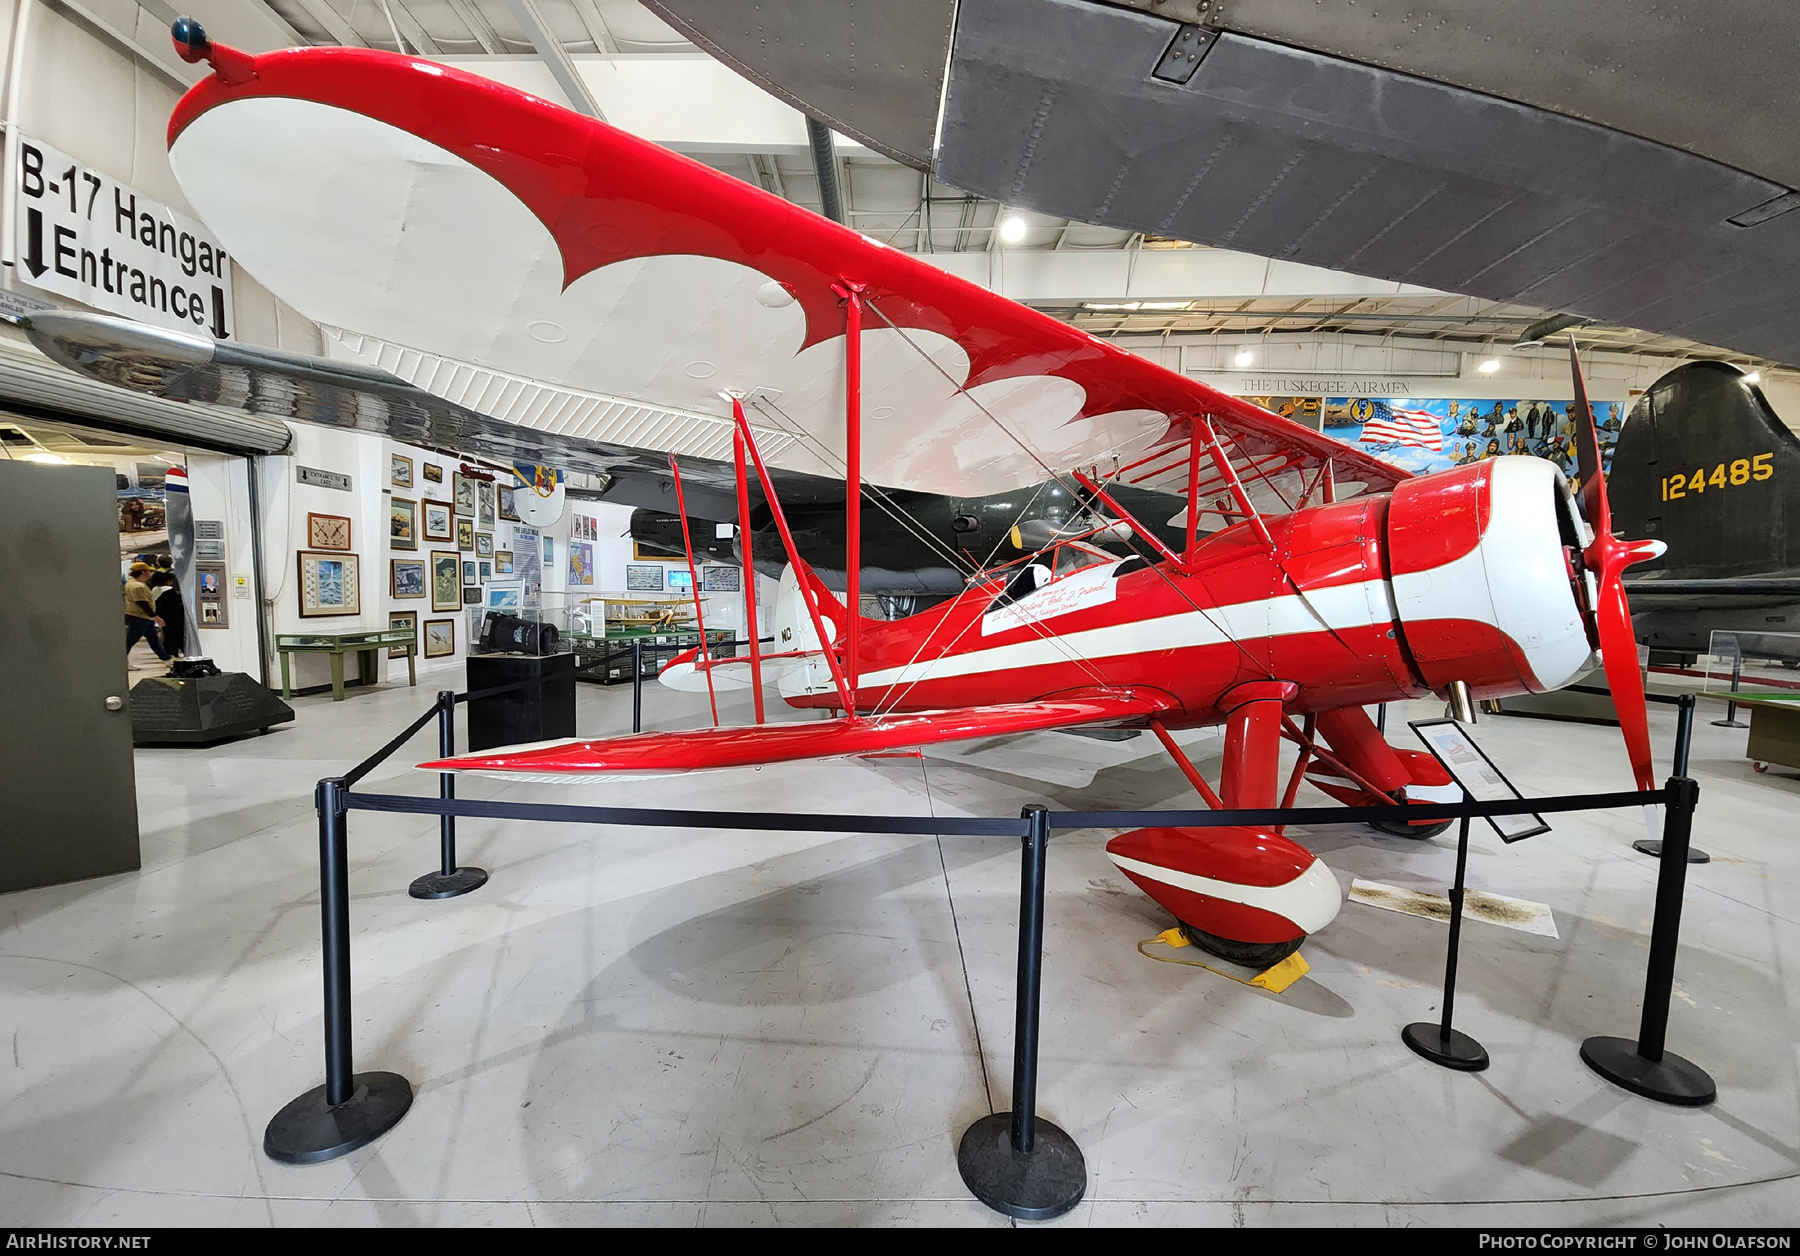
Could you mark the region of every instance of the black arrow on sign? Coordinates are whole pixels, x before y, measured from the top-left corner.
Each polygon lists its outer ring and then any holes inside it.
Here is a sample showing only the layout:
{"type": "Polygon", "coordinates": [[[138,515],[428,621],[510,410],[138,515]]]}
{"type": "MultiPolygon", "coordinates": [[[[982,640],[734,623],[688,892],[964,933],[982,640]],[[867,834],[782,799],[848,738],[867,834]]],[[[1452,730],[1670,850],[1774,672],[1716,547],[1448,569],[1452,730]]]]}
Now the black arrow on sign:
{"type": "Polygon", "coordinates": [[[41,276],[47,268],[42,259],[42,211],[31,207],[27,212],[27,229],[28,244],[25,262],[33,278],[41,276]]]}
{"type": "Polygon", "coordinates": [[[225,326],[224,313],[225,295],[221,287],[213,286],[211,290],[212,294],[212,333],[215,338],[222,340],[228,338],[228,332],[225,326]]]}

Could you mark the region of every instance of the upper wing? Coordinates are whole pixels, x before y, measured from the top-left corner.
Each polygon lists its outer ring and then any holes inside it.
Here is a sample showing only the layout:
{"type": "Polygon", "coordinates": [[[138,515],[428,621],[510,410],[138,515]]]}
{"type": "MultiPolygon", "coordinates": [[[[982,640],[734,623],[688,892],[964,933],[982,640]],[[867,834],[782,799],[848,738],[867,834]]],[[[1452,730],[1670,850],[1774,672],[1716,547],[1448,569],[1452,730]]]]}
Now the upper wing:
{"type": "MultiPolygon", "coordinates": [[[[869,480],[890,487],[976,495],[1042,481],[1051,467],[1127,465],[1180,440],[1195,416],[1211,416],[1230,440],[1245,477],[1267,487],[1264,505],[1278,510],[1323,460],[1333,460],[1340,493],[1393,486],[1405,472],[964,281],[705,166],[514,89],[424,60],[361,49],[315,48],[269,52],[191,89],[169,123],[171,163],[192,205],[253,275],[332,334],[332,341],[445,395],[470,387],[470,363],[499,399],[515,381],[549,381],[586,393],[723,417],[722,388],[746,395],[750,407],[792,439],[772,460],[792,470],[841,477],[844,436],[844,315],[835,286],[865,285],[864,464],[869,480]]],[[[1142,464],[1149,485],[1185,481],[1185,467],[1142,464]]]]}
{"type": "Polygon", "coordinates": [[[494,752],[467,754],[420,764],[421,769],[432,771],[470,771],[564,782],[582,777],[669,773],[861,754],[973,738],[1093,724],[1144,720],[1168,712],[1173,704],[1166,694],[1117,691],[1076,697],[922,713],[639,734],[606,739],[511,747],[494,752]]]}

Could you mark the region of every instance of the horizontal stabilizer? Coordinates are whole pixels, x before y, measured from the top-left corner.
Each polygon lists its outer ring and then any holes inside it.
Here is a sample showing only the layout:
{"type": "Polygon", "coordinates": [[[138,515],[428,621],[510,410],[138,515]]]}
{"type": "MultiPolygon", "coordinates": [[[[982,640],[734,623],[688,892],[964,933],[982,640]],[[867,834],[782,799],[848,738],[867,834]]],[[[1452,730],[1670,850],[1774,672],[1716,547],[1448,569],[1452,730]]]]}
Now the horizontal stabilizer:
{"type": "Polygon", "coordinates": [[[426,762],[418,767],[432,772],[463,771],[564,780],[587,776],[648,775],[864,754],[960,740],[1083,725],[1134,722],[1169,713],[1174,703],[1165,693],[1117,691],[1030,702],[908,714],[639,734],[605,739],[520,746],[426,762]]]}

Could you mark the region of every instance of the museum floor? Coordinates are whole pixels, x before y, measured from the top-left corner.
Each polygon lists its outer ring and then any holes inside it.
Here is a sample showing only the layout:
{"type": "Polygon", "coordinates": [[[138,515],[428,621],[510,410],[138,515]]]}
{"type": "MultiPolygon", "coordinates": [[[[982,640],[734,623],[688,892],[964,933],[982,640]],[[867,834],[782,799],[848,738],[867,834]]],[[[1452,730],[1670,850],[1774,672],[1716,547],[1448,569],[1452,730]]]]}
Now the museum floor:
{"type": "MultiPolygon", "coordinates": [[[[259,1147],[269,1115],[322,1078],[314,781],[368,754],[430,700],[431,676],[345,700],[299,698],[295,724],[217,749],[138,752],[144,871],[0,899],[0,1217],[7,1224],[1007,1224],[966,1196],[953,1157],[961,1130],[1008,1100],[1019,854],[1014,840],[585,828],[464,821],[463,860],[492,870],[489,886],[461,900],[415,902],[405,886],[436,863],[435,819],[354,813],[351,828],[357,1065],[403,1072],[418,1091],[409,1116],[378,1142],[334,1163],[295,1169],[266,1160],[259,1147]]],[[[1050,853],[1041,1112],[1077,1136],[1090,1168],[1088,1199],[1059,1224],[1791,1224],[1800,1211],[1800,1085],[1793,1009],[1800,995],[1800,777],[1753,774],[1739,733],[1701,722],[1693,765],[1703,789],[1695,838],[1715,859],[1691,873],[1669,1046],[1711,1070],[1721,1094],[1709,1109],[1667,1108],[1614,1089],[1580,1064],[1576,1045],[1590,1033],[1635,1035],[1656,864],[1629,848],[1644,829],[1637,813],[1562,816],[1555,832],[1508,848],[1484,830],[1472,842],[1470,886],[1551,905],[1559,939],[1473,922],[1465,930],[1458,1022],[1493,1054],[1486,1074],[1449,1074],[1411,1055],[1397,1031],[1437,1009],[1444,925],[1354,903],[1303,949],[1312,973],[1280,997],[1136,950],[1170,922],[1104,858],[1102,832],[1058,836],[1050,853]]],[[[1009,816],[1031,800],[1067,807],[1190,805],[1182,779],[1148,736],[1120,744],[1046,733],[907,759],[835,762],[594,787],[464,782],[465,795],[686,806],[1009,816]]],[[[1614,729],[1485,717],[1478,735],[1514,780],[1533,793],[1630,788],[1614,729]]],[[[1453,833],[1424,844],[1347,826],[1306,836],[1337,874],[1441,892],[1453,868],[1453,833]]],[[[630,691],[580,687],[583,732],[627,727],[630,691]]],[[[434,783],[403,766],[430,751],[425,737],[364,787],[427,792],[434,783]]],[[[705,700],[646,688],[653,725],[692,724],[705,700]]],[[[1653,734],[1666,755],[1673,715],[1653,707],[1653,734]]],[[[1183,738],[1216,771],[1217,737],[1183,738]]]]}

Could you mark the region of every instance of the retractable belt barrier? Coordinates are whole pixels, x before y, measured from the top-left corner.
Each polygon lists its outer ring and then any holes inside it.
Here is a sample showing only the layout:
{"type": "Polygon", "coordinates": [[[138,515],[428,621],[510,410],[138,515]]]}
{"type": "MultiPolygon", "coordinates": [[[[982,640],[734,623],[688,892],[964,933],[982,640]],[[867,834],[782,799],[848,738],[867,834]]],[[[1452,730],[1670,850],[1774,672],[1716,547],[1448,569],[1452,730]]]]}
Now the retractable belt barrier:
{"type": "MultiPolygon", "coordinates": [[[[964,1181],[979,1200],[1012,1217],[1043,1220],[1069,1211],[1086,1191],[1085,1163],[1074,1139],[1035,1112],[1047,847],[1053,831],[1163,827],[1197,828],[1461,820],[1463,852],[1470,818],[1663,806],[1667,856],[1661,860],[1639,1039],[1589,1038],[1580,1053],[1593,1070],[1634,1093],[1668,1102],[1698,1105],[1712,1100],[1713,1082],[1696,1066],[1664,1049],[1689,838],[1699,787],[1686,776],[1694,698],[1680,697],[1673,774],[1662,789],[1509,800],[1366,807],[1315,807],[1162,811],[1058,811],[1027,805],[1017,819],[721,811],[510,802],[454,797],[454,774],[442,773],[439,797],[355,792],[350,788],[437,717],[440,755],[451,755],[454,705],[540,682],[528,681],[474,693],[439,692],[437,704],[348,774],[318,781],[314,800],[319,819],[325,1056],[325,1082],[288,1103],[267,1125],[264,1153],[287,1163],[315,1163],[341,1156],[375,1139],[400,1120],[412,1102],[411,1084],[399,1074],[353,1070],[347,832],[351,811],[439,816],[441,825],[442,867],[412,884],[415,898],[446,898],[469,892],[487,880],[485,871],[456,867],[453,825],[458,817],[601,825],[1016,838],[1021,842],[1021,888],[1012,1111],[983,1118],[965,1131],[957,1156],[964,1181]]],[[[1454,891],[1446,995],[1454,978],[1461,873],[1454,891]]]]}

